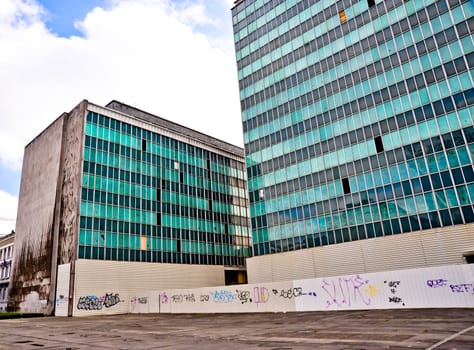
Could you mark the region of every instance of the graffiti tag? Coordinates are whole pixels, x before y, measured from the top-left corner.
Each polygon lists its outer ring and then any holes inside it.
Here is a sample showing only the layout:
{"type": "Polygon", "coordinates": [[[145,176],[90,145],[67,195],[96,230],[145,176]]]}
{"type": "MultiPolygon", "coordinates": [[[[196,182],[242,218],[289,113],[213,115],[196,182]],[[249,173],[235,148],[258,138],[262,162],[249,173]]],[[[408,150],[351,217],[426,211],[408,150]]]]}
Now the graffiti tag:
{"type": "Polygon", "coordinates": [[[138,305],[139,304],[148,304],[148,297],[141,297],[137,298],[138,305]]]}
{"type": "Polygon", "coordinates": [[[427,285],[432,288],[436,288],[440,287],[445,286],[448,281],[444,279],[434,279],[432,280],[427,280],[427,285]]]}
{"type": "Polygon", "coordinates": [[[196,302],[195,297],[193,293],[189,293],[191,294],[180,294],[172,295],[171,298],[172,302],[175,303],[192,302],[196,302]]]}
{"type": "Polygon", "coordinates": [[[371,301],[370,296],[363,292],[362,287],[368,286],[369,281],[363,278],[359,275],[348,277],[342,277],[331,279],[323,279],[323,283],[322,288],[326,293],[328,297],[326,301],[326,307],[329,307],[333,305],[339,306],[350,306],[359,301],[366,305],[370,305],[371,301]]]}
{"type": "Polygon", "coordinates": [[[400,281],[384,281],[384,284],[386,284],[393,295],[394,296],[389,296],[388,301],[391,303],[400,304],[405,307],[405,303],[401,300],[403,299],[396,295],[397,293],[397,288],[399,287],[400,283],[400,281]]]}
{"type": "Polygon", "coordinates": [[[210,298],[209,295],[200,295],[200,301],[203,302],[208,302],[210,298]]]}
{"type": "Polygon", "coordinates": [[[217,290],[210,293],[213,298],[214,302],[219,303],[229,303],[237,299],[237,295],[229,291],[223,290],[217,290]]]}
{"type": "Polygon", "coordinates": [[[94,295],[91,295],[80,297],[78,301],[77,308],[79,310],[85,310],[89,311],[96,310],[100,310],[104,307],[109,308],[121,302],[120,298],[118,293],[106,293],[104,296],[98,297],[94,295]]]}
{"type": "Polygon", "coordinates": [[[168,299],[169,299],[166,292],[164,292],[161,296],[161,302],[162,304],[166,304],[168,303],[168,299]]]}
{"type": "Polygon", "coordinates": [[[297,287],[295,288],[289,288],[288,290],[284,289],[280,290],[272,289],[272,293],[277,296],[287,299],[297,298],[298,297],[303,296],[308,294],[303,292],[302,287],[297,287]]]}
{"type": "Polygon", "coordinates": [[[267,288],[263,287],[255,287],[254,290],[254,297],[255,303],[259,304],[261,303],[265,303],[269,300],[270,294],[267,288]]]}
{"type": "Polygon", "coordinates": [[[465,283],[461,284],[457,284],[455,285],[453,284],[448,287],[450,287],[452,292],[455,293],[474,293],[474,285],[472,284],[468,284],[465,283]]]}
{"type": "Polygon", "coordinates": [[[252,302],[252,298],[250,296],[250,291],[244,290],[236,290],[237,296],[241,303],[242,304],[249,302],[251,303],[252,302]]]}

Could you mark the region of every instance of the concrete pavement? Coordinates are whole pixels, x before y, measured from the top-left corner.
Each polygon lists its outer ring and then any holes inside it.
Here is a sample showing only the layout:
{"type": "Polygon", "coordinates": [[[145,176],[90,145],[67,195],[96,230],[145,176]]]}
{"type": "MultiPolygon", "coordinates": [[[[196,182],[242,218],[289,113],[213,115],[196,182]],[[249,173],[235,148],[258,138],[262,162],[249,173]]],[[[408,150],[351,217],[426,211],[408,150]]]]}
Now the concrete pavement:
{"type": "Polygon", "coordinates": [[[0,349],[43,349],[68,350],[91,349],[101,350],[120,349],[138,349],[142,350],[155,349],[260,349],[279,350],[302,349],[427,349],[474,350],[474,309],[400,309],[392,310],[275,313],[233,314],[161,314],[102,316],[75,318],[56,318],[52,317],[4,320],[0,321],[0,349]]]}

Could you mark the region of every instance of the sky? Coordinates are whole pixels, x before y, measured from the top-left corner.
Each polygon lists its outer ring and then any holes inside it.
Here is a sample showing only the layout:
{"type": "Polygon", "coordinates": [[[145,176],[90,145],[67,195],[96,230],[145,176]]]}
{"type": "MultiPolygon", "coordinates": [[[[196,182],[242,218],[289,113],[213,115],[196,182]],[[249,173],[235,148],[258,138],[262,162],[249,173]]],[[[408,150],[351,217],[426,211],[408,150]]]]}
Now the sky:
{"type": "Polygon", "coordinates": [[[237,75],[234,52],[231,15],[232,0],[0,0],[0,233],[8,233],[14,229],[19,191],[24,147],[63,112],[69,111],[83,99],[103,106],[115,99],[239,146],[243,146],[237,75]]]}

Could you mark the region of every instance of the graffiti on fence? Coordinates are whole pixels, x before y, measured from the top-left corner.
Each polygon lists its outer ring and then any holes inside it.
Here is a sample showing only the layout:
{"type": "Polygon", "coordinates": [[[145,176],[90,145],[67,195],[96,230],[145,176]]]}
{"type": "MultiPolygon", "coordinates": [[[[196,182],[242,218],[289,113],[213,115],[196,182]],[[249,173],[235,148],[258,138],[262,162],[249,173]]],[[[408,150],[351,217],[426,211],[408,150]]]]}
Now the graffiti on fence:
{"type": "Polygon", "coordinates": [[[94,295],[91,295],[80,297],[78,301],[77,308],[79,310],[93,311],[94,310],[102,310],[103,307],[108,308],[112,307],[121,302],[120,298],[118,293],[107,293],[104,295],[99,297],[94,295]]]}
{"type": "MultiPolygon", "coordinates": [[[[453,283],[449,284],[450,291],[453,293],[473,293],[474,295],[474,284],[470,283],[453,283]]],[[[432,288],[448,287],[448,280],[446,279],[431,279],[426,282],[429,287],[432,288]]]]}
{"type": "Polygon", "coordinates": [[[194,293],[190,293],[186,294],[176,294],[171,296],[171,299],[172,303],[181,303],[185,302],[189,303],[193,303],[196,301],[195,298],[194,293]]]}
{"type": "Polygon", "coordinates": [[[139,297],[133,296],[130,301],[132,305],[133,304],[148,304],[148,297],[139,297]]]}
{"type": "Polygon", "coordinates": [[[272,289],[272,293],[276,296],[286,299],[290,299],[297,298],[303,296],[307,296],[305,295],[316,297],[317,295],[318,294],[314,291],[308,292],[304,292],[302,287],[295,287],[293,288],[277,290],[279,289],[272,289]]]}
{"type": "Polygon", "coordinates": [[[161,295],[161,296],[160,300],[161,304],[167,304],[169,299],[167,293],[165,292],[164,291],[161,295]]]}
{"type": "Polygon", "coordinates": [[[215,290],[210,293],[215,303],[229,303],[237,299],[237,295],[229,291],[225,290],[215,290]]]}
{"type": "Polygon", "coordinates": [[[68,298],[63,295],[59,295],[58,299],[57,297],[56,300],[56,304],[57,306],[65,304],[68,300],[68,298]]]}
{"type": "Polygon", "coordinates": [[[267,288],[265,287],[254,287],[254,302],[258,304],[260,304],[268,302],[270,295],[270,294],[267,288]]]}
{"type": "Polygon", "coordinates": [[[323,279],[323,283],[321,287],[327,295],[326,306],[328,308],[332,306],[339,307],[349,307],[359,303],[367,306],[371,304],[371,287],[368,280],[363,278],[359,275],[354,276],[327,279],[323,279]]]}
{"type": "Polygon", "coordinates": [[[430,279],[432,280],[427,280],[427,285],[431,288],[436,288],[446,286],[448,281],[445,279],[430,279]]]}
{"type": "Polygon", "coordinates": [[[400,296],[397,295],[397,290],[400,285],[401,282],[398,280],[392,280],[390,281],[384,281],[384,284],[388,287],[390,292],[392,295],[388,297],[388,298],[389,303],[400,304],[398,305],[405,306],[405,304],[403,300],[400,296]]]}
{"type": "Polygon", "coordinates": [[[252,300],[250,291],[246,290],[236,290],[236,293],[238,298],[241,304],[249,303],[247,302],[252,303],[252,300]]]}
{"type": "Polygon", "coordinates": [[[474,295],[474,284],[462,283],[460,284],[452,284],[448,287],[450,287],[452,292],[455,293],[473,293],[474,295]]]}

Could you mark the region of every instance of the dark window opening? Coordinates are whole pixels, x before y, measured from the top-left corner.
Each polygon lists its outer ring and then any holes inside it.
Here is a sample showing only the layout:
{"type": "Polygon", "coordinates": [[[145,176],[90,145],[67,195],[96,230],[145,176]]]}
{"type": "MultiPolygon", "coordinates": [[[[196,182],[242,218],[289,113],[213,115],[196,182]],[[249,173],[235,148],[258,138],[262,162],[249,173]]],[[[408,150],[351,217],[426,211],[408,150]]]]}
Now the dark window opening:
{"type": "Polygon", "coordinates": [[[212,203],[213,203],[210,199],[209,202],[209,211],[213,211],[213,207],[212,203]]]}
{"type": "Polygon", "coordinates": [[[465,255],[466,260],[467,264],[474,264],[474,253],[472,254],[465,255]]]}
{"type": "Polygon", "coordinates": [[[384,150],[382,138],[381,136],[378,136],[374,138],[376,149],[377,153],[383,152],[384,150]]]}
{"type": "Polygon", "coordinates": [[[156,213],[156,217],[157,225],[160,226],[161,226],[161,213],[156,213]]]}
{"type": "Polygon", "coordinates": [[[147,143],[145,139],[142,139],[142,151],[146,151],[147,149],[147,143]]]}
{"type": "Polygon", "coordinates": [[[161,187],[162,189],[166,189],[166,181],[167,180],[163,179],[161,181],[161,187]]]}
{"type": "Polygon", "coordinates": [[[225,270],[225,285],[247,284],[247,275],[246,271],[240,270],[225,270]]]}
{"type": "Polygon", "coordinates": [[[183,183],[184,181],[184,173],[182,172],[180,172],[180,183],[183,183]]]}
{"type": "Polygon", "coordinates": [[[161,199],[161,189],[157,188],[159,189],[156,189],[156,197],[157,201],[160,201],[161,199]]]}
{"type": "Polygon", "coordinates": [[[177,246],[176,249],[179,254],[181,251],[181,240],[179,239],[177,239],[176,244],[177,242],[177,246]]]}
{"type": "Polygon", "coordinates": [[[342,181],[343,188],[344,192],[344,194],[347,194],[351,193],[350,186],[348,178],[343,178],[342,181]]]}
{"type": "Polygon", "coordinates": [[[371,7],[375,5],[375,0],[368,0],[367,2],[369,7],[371,7]]]}

